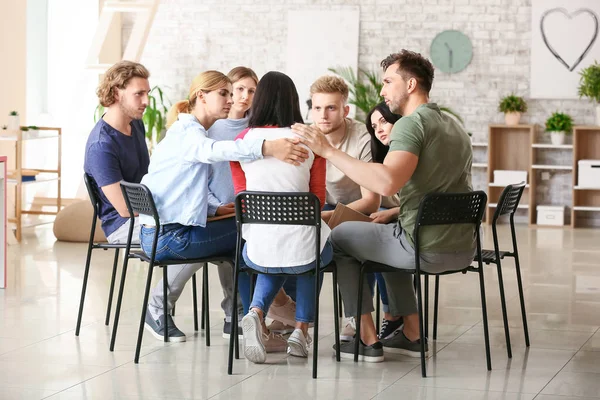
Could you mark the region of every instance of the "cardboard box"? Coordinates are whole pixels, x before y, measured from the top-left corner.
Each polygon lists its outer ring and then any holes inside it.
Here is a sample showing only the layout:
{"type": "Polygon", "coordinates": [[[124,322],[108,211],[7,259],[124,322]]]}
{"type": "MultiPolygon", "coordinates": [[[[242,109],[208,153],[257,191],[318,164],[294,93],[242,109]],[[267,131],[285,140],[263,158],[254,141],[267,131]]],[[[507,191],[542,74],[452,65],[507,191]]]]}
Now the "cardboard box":
{"type": "Polygon", "coordinates": [[[338,203],[328,223],[329,227],[333,229],[340,224],[344,222],[351,221],[368,222],[372,222],[371,218],[340,203],[338,203]]]}

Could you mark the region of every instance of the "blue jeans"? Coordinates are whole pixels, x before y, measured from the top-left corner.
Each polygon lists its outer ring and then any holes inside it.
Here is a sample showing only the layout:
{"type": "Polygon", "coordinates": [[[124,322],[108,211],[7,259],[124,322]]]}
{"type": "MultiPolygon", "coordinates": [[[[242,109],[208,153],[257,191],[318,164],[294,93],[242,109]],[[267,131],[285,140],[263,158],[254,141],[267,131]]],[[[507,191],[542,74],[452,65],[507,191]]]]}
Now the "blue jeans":
{"type": "MultiPolygon", "coordinates": [[[[179,224],[167,224],[160,227],[155,257],[156,261],[181,260],[203,258],[214,256],[234,256],[235,251],[237,234],[235,220],[231,218],[207,223],[206,227],[194,226],[186,226],[179,224]]],[[[196,264],[190,264],[180,268],[173,266],[168,269],[169,298],[173,293],[173,299],[169,299],[169,302],[175,302],[189,278],[199,269],[200,265],[196,264]]],[[[156,228],[152,227],[141,226],[140,233],[140,242],[142,249],[147,255],[151,254],[153,241],[156,228]]],[[[250,279],[246,273],[241,273],[239,279],[239,292],[247,295],[241,295],[245,312],[247,312],[248,300],[250,289],[250,279]]],[[[156,307],[159,307],[160,301],[156,300],[156,307]]],[[[153,304],[152,298],[149,303],[153,304]]],[[[158,287],[158,291],[163,290],[158,287]]]]}
{"type": "MultiPolygon", "coordinates": [[[[315,293],[315,278],[314,274],[307,274],[295,276],[277,276],[268,274],[301,274],[315,269],[315,262],[305,265],[292,267],[268,268],[254,264],[247,256],[246,247],[244,247],[243,256],[246,263],[249,267],[264,274],[258,275],[254,294],[250,308],[258,308],[266,315],[275,297],[284,284],[289,279],[295,279],[297,283],[296,308],[296,321],[299,322],[309,323],[314,321],[315,293]]],[[[328,240],[321,254],[321,269],[330,263],[333,257],[333,248],[328,240]]],[[[320,283],[322,286],[323,276],[322,271],[320,274],[320,283]]]]}
{"type": "MultiPolygon", "coordinates": [[[[374,286],[376,281],[379,287],[380,295],[383,306],[383,312],[389,312],[389,304],[386,286],[385,281],[381,273],[375,273],[373,274],[367,274],[366,277],[370,287],[372,296],[374,296],[374,286]]],[[[335,210],[335,205],[326,204],[323,209],[325,211],[335,210]]],[[[286,287],[284,285],[284,290],[291,296],[286,287]]],[[[290,291],[294,289],[294,287],[290,287],[290,291]]],[[[381,208],[378,210],[385,210],[385,208],[381,208]]]]}

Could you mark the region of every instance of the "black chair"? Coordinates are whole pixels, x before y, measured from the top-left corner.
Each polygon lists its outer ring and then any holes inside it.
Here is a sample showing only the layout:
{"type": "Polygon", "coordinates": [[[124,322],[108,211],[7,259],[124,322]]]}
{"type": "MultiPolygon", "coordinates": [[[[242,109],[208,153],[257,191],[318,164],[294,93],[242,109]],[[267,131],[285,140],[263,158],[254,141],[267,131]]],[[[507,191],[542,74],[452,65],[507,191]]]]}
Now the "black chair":
{"type": "MultiPolygon", "coordinates": [[[[436,281],[440,275],[445,275],[457,273],[475,272],[479,274],[487,365],[487,369],[491,371],[491,359],[489,343],[489,338],[483,269],[483,264],[481,260],[481,243],[479,230],[487,202],[487,197],[484,191],[477,191],[466,193],[434,193],[426,195],[420,203],[414,230],[415,270],[404,270],[367,260],[363,265],[360,272],[358,296],[357,338],[360,338],[360,321],[362,298],[362,289],[365,273],[381,272],[386,273],[408,273],[415,274],[415,281],[419,319],[419,323],[421,354],[421,366],[422,376],[426,378],[425,347],[424,310],[428,309],[426,304],[423,308],[423,297],[421,293],[421,276],[425,277],[425,286],[430,275],[436,276],[436,281]],[[420,230],[427,226],[440,225],[453,225],[456,224],[473,224],[476,236],[478,267],[468,266],[461,270],[438,273],[431,273],[421,270],[420,263],[420,230]]],[[[354,361],[358,362],[358,339],[355,343],[354,361]]]]}
{"type": "MultiPolygon", "coordinates": [[[[234,283],[232,315],[232,332],[230,338],[228,374],[232,375],[234,346],[237,358],[239,358],[239,350],[237,306],[238,277],[240,270],[240,260],[242,256],[242,228],[244,224],[293,225],[309,226],[315,228],[316,241],[315,250],[315,260],[321,260],[321,217],[320,202],[316,195],[309,193],[289,193],[255,192],[245,191],[238,194],[235,201],[237,230],[238,234],[237,239],[234,275],[234,283]]],[[[320,268],[320,263],[315,263],[315,269],[305,273],[308,274],[315,274],[315,310],[313,358],[313,379],[317,377],[318,338],[320,272],[332,272],[333,278],[334,318],[336,350],[336,360],[340,362],[339,345],[339,320],[337,316],[338,305],[337,286],[337,269],[333,261],[325,268],[320,268]]],[[[247,270],[253,274],[260,274],[260,272],[248,268],[247,270]]],[[[292,276],[296,274],[275,274],[273,275],[292,276]]]]}
{"type": "MultiPolygon", "coordinates": [[[[212,262],[226,262],[233,263],[232,256],[217,256],[195,259],[156,261],[155,257],[160,225],[159,216],[151,192],[145,185],[120,181],[121,190],[129,212],[133,216],[137,214],[151,216],[154,220],[156,228],[150,257],[143,252],[130,252],[133,229],[133,225],[130,226],[124,262],[122,279],[120,285],[110,350],[113,351],[116,335],[126,272],[129,258],[136,258],[149,264],[148,274],[146,284],[134,361],[138,364],[142,341],[150,288],[154,267],[163,267],[163,309],[168,311],[167,302],[167,265],[188,264],[203,264],[203,319],[206,329],[206,345],[210,347],[210,338],[208,278],[208,272],[207,263],[212,262]]],[[[192,277],[192,282],[194,313],[194,329],[198,331],[197,310],[196,280],[195,273],[192,277]]],[[[168,342],[168,320],[165,318],[164,342],[168,342]]]]}
{"type": "MultiPolygon", "coordinates": [[[[503,280],[501,262],[505,257],[514,257],[523,323],[526,346],[530,346],[527,321],[524,298],[517,244],[514,222],[514,215],[517,209],[526,184],[523,182],[518,184],[509,185],[505,187],[500,196],[492,221],[492,230],[493,234],[494,250],[482,250],[481,261],[487,265],[494,264],[497,266],[498,279],[504,326],[508,357],[512,359],[512,353],[503,280]],[[497,227],[498,219],[505,215],[509,215],[513,248],[513,252],[503,251],[499,250],[497,227]]],[[[437,333],[437,320],[438,288],[438,277],[436,277],[435,288],[433,338],[436,339],[437,333]]],[[[475,261],[480,261],[476,256],[475,261]]]]}
{"type": "MultiPolygon", "coordinates": [[[[127,244],[112,244],[105,242],[94,242],[94,238],[100,204],[100,197],[92,178],[86,173],[83,174],[84,181],[93,209],[93,213],[90,237],[88,244],[88,248],[80,301],[77,321],[75,335],[79,336],[86,292],[92,255],[92,251],[96,249],[109,250],[115,250],[110,286],[105,321],[105,325],[109,326],[110,315],[114,290],[114,286],[120,249],[125,249],[127,244]]],[[[131,245],[137,248],[139,248],[139,245],[131,245]]]]}

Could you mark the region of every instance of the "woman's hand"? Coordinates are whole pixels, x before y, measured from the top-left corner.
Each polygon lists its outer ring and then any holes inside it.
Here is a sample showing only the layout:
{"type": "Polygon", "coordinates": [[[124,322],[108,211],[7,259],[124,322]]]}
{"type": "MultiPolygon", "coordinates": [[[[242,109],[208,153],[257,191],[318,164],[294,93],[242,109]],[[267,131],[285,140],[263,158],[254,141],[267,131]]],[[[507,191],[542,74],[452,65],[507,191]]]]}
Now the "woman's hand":
{"type": "Polygon", "coordinates": [[[301,136],[302,138],[302,143],[306,144],[313,152],[327,159],[329,155],[334,149],[328,141],[325,135],[315,126],[309,126],[297,123],[291,126],[293,132],[301,136]]]}
{"type": "Polygon", "coordinates": [[[296,138],[284,138],[275,140],[263,142],[263,156],[272,156],[287,163],[298,166],[308,158],[309,154],[308,150],[300,144],[300,139],[296,138]]]}
{"type": "Polygon", "coordinates": [[[215,216],[226,215],[230,214],[235,213],[235,205],[233,202],[218,207],[216,211],[215,216]]]}
{"type": "Polygon", "coordinates": [[[386,224],[391,222],[398,218],[399,214],[399,207],[395,207],[390,209],[376,212],[371,214],[370,216],[373,220],[374,223],[386,224]]]}

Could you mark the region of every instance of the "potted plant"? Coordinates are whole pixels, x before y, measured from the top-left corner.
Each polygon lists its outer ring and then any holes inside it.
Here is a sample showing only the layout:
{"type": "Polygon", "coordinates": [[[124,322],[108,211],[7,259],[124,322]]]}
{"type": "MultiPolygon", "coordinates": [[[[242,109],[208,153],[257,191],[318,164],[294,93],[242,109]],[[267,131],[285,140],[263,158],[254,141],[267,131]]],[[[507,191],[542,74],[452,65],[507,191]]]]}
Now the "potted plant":
{"type": "Polygon", "coordinates": [[[600,125],[600,66],[596,60],[593,64],[585,68],[580,71],[580,82],[578,90],[579,96],[588,98],[596,103],[596,125],[600,125]]]}
{"type": "Polygon", "coordinates": [[[572,117],[567,114],[562,113],[558,112],[554,112],[546,121],[546,131],[551,133],[551,140],[552,144],[556,145],[560,145],[564,143],[566,135],[570,135],[572,133],[573,121],[572,117]]]}
{"type": "Polygon", "coordinates": [[[523,98],[515,95],[514,93],[503,98],[500,102],[498,108],[499,111],[505,114],[505,124],[511,126],[518,125],[520,121],[521,114],[527,112],[527,104],[523,98]]]}
{"type": "MultiPolygon", "coordinates": [[[[154,86],[150,91],[148,97],[148,105],[146,108],[142,118],[145,128],[146,141],[150,152],[164,136],[166,124],[166,116],[168,109],[169,101],[160,87],[154,86]]],[[[98,104],[94,112],[94,122],[97,122],[101,118],[105,111],[105,108],[100,104],[98,104]]]]}
{"type": "Polygon", "coordinates": [[[13,131],[18,131],[20,126],[20,122],[19,115],[17,111],[11,111],[9,114],[8,126],[8,130],[13,131]]]}
{"type": "Polygon", "coordinates": [[[36,126],[28,126],[28,129],[30,136],[38,136],[39,134],[39,128],[36,126]]]}

